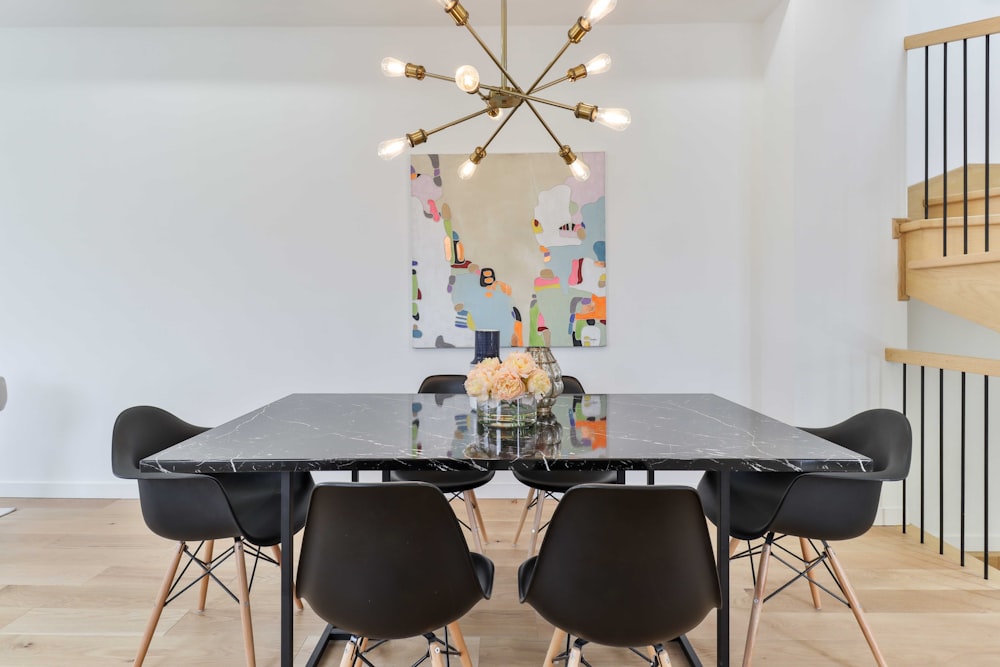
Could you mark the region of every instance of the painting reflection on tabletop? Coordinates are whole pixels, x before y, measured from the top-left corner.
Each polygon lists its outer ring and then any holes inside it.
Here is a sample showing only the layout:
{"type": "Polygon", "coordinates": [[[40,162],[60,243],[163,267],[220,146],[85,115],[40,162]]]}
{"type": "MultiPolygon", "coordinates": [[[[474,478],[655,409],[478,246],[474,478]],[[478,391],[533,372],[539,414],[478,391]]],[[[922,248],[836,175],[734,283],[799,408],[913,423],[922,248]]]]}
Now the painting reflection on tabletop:
{"type": "MultiPolygon", "coordinates": [[[[422,418],[435,422],[441,419],[454,419],[454,428],[446,455],[450,457],[515,459],[524,458],[556,458],[562,453],[589,452],[599,458],[607,452],[607,395],[581,395],[564,397],[556,404],[552,415],[540,417],[533,426],[515,429],[483,427],[477,423],[475,410],[455,413],[451,395],[417,395],[412,402],[411,442],[410,453],[414,456],[424,455],[423,434],[420,427],[422,418]]],[[[432,437],[439,437],[440,431],[434,428],[432,437]]]]}
{"type": "Polygon", "coordinates": [[[460,180],[456,171],[467,155],[411,155],[410,184],[412,339],[413,347],[473,347],[475,329],[500,329],[502,344],[512,346],[584,347],[606,345],[605,153],[599,152],[580,154],[591,167],[591,178],[581,183],[568,174],[563,160],[554,154],[493,154],[481,163],[474,179],[460,180]]]}

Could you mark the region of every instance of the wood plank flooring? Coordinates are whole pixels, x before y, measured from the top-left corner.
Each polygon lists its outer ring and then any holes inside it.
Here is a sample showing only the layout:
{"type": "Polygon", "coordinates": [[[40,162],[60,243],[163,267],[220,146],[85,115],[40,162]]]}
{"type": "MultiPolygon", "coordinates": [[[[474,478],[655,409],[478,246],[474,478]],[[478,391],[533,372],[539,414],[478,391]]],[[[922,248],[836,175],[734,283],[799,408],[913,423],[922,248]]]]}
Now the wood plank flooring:
{"type": "MultiPolygon", "coordinates": [[[[0,519],[0,665],[7,667],[104,666],[130,664],[170,555],[170,544],[145,529],[136,500],[0,499],[0,506],[17,506],[17,511],[0,519]]],[[[1000,571],[985,582],[981,562],[971,559],[963,570],[954,553],[938,556],[936,545],[923,545],[895,528],[875,528],[862,538],[836,545],[882,649],[890,665],[997,665],[1000,654],[1000,571]]],[[[469,612],[462,625],[475,665],[507,667],[540,666],[552,629],[529,608],[517,602],[516,567],[525,557],[527,538],[516,548],[510,544],[522,501],[481,500],[490,540],[485,549],[497,566],[494,596],[469,612]]],[[[765,606],[755,659],[757,665],[873,665],[867,646],[848,609],[827,598],[822,611],[812,610],[808,589],[799,582],[765,606]]],[[[239,609],[214,586],[204,615],[193,612],[192,592],[166,608],[147,658],[146,665],[243,665],[239,609]]],[[[260,567],[251,596],[258,666],[278,666],[279,581],[276,567],[260,567]]],[[[733,564],[732,660],[739,665],[752,590],[751,576],[744,560],[733,564]]],[[[368,656],[379,666],[412,665],[423,652],[422,639],[387,643],[368,656]]],[[[296,616],[297,665],[304,665],[324,624],[308,609],[296,616]]],[[[621,650],[588,646],[584,654],[595,667],[642,665],[642,660],[621,650]]],[[[715,614],[688,636],[706,665],[714,664],[715,614]]],[[[342,644],[333,644],[322,664],[337,665],[342,644]]],[[[235,568],[226,563],[221,576],[235,580],[235,568]]],[[[670,651],[675,664],[686,664],[677,651],[670,651]]]]}

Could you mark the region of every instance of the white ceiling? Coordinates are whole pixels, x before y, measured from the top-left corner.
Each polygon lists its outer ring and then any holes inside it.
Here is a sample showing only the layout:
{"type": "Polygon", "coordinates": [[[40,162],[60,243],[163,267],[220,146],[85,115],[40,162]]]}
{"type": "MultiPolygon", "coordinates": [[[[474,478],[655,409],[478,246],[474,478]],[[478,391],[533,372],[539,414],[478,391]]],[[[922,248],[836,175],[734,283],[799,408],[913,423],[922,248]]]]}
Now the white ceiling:
{"type": "MultiPolygon", "coordinates": [[[[428,27],[454,25],[434,0],[0,0],[0,26],[12,27],[47,26],[333,26],[343,27],[408,26],[428,27]]],[[[620,0],[618,6],[604,23],[622,25],[707,22],[760,22],[783,0],[620,0]]],[[[567,29],[586,8],[589,0],[508,0],[508,25],[566,25],[567,29]]],[[[471,15],[473,25],[498,25],[500,12],[500,0],[461,0],[471,15]]]]}

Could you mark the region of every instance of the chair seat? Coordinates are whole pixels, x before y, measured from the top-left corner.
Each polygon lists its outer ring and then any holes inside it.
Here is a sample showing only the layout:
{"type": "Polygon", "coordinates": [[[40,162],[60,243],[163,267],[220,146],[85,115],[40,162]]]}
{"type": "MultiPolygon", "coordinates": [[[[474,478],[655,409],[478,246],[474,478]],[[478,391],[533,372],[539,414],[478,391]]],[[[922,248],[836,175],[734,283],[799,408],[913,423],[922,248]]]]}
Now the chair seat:
{"type": "Polygon", "coordinates": [[[448,493],[458,493],[475,489],[488,483],[495,475],[495,471],[451,471],[429,470],[395,470],[390,472],[389,480],[395,482],[424,482],[434,485],[442,491],[448,493]]]}
{"type": "Polygon", "coordinates": [[[543,470],[513,470],[513,475],[519,482],[537,490],[553,493],[564,493],[573,487],[582,484],[612,484],[617,482],[618,475],[617,471],[562,470],[551,471],[543,470]]]}

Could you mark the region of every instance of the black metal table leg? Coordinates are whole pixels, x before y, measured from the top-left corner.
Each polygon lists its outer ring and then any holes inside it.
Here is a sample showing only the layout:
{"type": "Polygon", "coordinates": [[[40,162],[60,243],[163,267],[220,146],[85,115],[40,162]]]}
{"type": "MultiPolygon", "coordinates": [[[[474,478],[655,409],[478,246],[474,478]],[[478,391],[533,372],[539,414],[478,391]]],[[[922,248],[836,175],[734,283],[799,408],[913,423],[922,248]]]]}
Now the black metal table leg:
{"type": "Polygon", "coordinates": [[[730,488],[731,472],[723,469],[719,474],[718,502],[719,512],[717,527],[717,566],[721,592],[721,605],[717,612],[717,664],[721,667],[726,667],[729,663],[730,636],[729,567],[730,511],[730,488]]]}
{"type": "Polygon", "coordinates": [[[282,667],[293,667],[293,611],[292,604],[293,592],[294,549],[292,538],[292,472],[284,470],[281,474],[281,525],[280,529],[281,537],[281,613],[280,636],[280,662],[282,667]]]}

